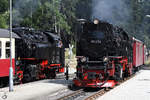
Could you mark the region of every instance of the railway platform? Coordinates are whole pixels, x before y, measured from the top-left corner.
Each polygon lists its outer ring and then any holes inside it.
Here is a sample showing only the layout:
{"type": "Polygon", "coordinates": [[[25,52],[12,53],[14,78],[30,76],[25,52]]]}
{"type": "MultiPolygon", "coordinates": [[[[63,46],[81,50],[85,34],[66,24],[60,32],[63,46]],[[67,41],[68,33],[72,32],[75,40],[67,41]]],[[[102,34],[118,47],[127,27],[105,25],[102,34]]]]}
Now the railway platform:
{"type": "MultiPolygon", "coordinates": [[[[9,88],[8,87],[2,88],[0,88],[0,100],[31,100],[35,98],[40,97],[44,95],[54,93],[58,91],[63,89],[67,89],[68,88],[68,84],[70,84],[71,80],[72,79],[68,80],[65,80],[65,76],[64,78],[60,78],[60,77],[57,79],[49,79],[36,81],[24,84],[14,86],[14,90],[13,92],[9,92],[9,88]]],[[[73,74],[75,71],[75,69],[71,68],[69,68],[69,74],[73,74]]],[[[59,76],[61,76],[60,74],[59,76]]]]}
{"type": "Polygon", "coordinates": [[[97,99],[98,100],[150,100],[150,69],[145,68],[143,69],[138,72],[137,73],[134,77],[118,86],[106,93],[102,96],[97,99]]]}

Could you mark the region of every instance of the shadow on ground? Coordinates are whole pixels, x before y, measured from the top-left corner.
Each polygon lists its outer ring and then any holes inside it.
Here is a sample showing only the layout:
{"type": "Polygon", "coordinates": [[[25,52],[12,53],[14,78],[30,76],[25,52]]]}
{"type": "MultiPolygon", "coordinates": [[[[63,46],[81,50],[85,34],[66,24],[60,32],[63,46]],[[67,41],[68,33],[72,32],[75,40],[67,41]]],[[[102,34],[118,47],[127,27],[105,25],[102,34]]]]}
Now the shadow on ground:
{"type": "Polygon", "coordinates": [[[48,83],[61,84],[67,86],[70,84],[72,84],[72,79],[67,80],[63,79],[51,79],[46,81],[43,83],[48,83]]]}
{"type": "Polygon", "coordinates": [[[150,65],[146,65],[141,68],[143,70],[150,70],[150,65]]]}

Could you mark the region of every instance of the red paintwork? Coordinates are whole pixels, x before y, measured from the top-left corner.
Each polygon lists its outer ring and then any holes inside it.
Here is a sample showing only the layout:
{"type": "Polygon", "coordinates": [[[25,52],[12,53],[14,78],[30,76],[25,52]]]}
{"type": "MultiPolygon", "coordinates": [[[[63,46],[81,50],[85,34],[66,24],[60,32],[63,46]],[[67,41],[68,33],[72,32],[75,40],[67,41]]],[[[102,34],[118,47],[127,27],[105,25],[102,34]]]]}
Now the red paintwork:
{"type": "Polygon", "coordinates": [[[145,63],[147,59],[146,55],[147,57],[146,52],[146,45],[143,44],[143,56],[144,54],[143,59],[143,64],[145,64],[145,63]]]}
{"type": "Polygon", "coordinates": [[[43,74],[39,74],[39,78],[38,76],[39,79],[43,79],[47,77],[43,74]]]}
{"type": "Polygon", "coordinates": [[[17,71],[17,74],[20,80],[21,79],[23,78],[23,71],[19,70],[21,71],[17,71]]]}
{"type": "Polygon", "coordinates": [[[49,66],[60,66],[60,64],[52,64],[49,66]]]}
{"type": "Polygon", "coordinates": [[[129,73],[128,71],[129,75],[130,75],[134,74],[132,73],[133,65],[132,63],[128,63],[127,67],[129,70],[128,69],[129,73]]]}
{"type": "Polygon", "coordinates": [[[17,75],[19,79],[21,85],[22,83],[23,75],[23,71],[19,70],[18,72],[17,70],[17,75]]]}
{"type": "Polygon", "coordinates": [[[143,43],[137,40],[134,40],[133,49],[133,66],[136,67],[140,66],[144,64],[144,58],[143,60],[144,54],[144,52],[143,45],[144,47],[143,43]]]}
{"type": "Polygon", "coordinates": [[[76,86],[83,87],[91,87],[95,88],[100,87],[98,88],[105,87],[114,87],[115,86],[117,82],[116,82],[113,80],[109,80],[105,82],[104,81],[96,80],[91,81],[89,80],[83,81],[79,79],[74,79],[73,81],[76,86]]]}
{"type": "MultiPolygon", "coordinates": [[[[87,69],[85,70],[84,68],[84,70],[81,68],[76,69],[80,72],[83,72],[83,78],[82,80],[77,78],[76,77],[73,81],[76,86],[83,87],[114,87],[117,82],[114,80],[110,80],[104,81],[105,79],[103,81],[98,78],[100,77],[98,77],[95,79],[89,80],[88,77],[88,72],[94,72],[98,75],[101,74],[104,79],[104,72],[105,74],[104,70],[91,70],[87,69]]],[[[114,59],[111,63],[110,61],[110,65],[112,66],[112,69],[108,69],[107,72],[109,73],[109,77],[112,76],[114,76],[115,72],[115,61],[119,60],[117,61],[123,66],[123,70],[124,72],[127,67],[130,71],[129,72],[129,74],[133,74],[131,73],[132,69],[131,71],[132,65],[132,64],[131,62],[128,66],[128,60],[125,56],[124,58],[122,57],[111,57],[114,59]]]]}
{"type": "Polygon", "coordinates": [[[48,65],[48,60],[42,60],[42,61],[41,65],[44,66],[48,65]]]}
{"type": "Polygon", "coordinates": [[[136,66],[136,42],[134,42],[133,47],[133,66],[136,66]]]}
{"type": "Polygon", "coordinates": [[[63,73],[64,71],[64,66],[63,68],[59,68],[59,73],[63,73]]]}
{"type": "Polygon", "coordinates": [[[41,70],[44,70],[46,68],[50,69],[54,69],[55,68],[53,67],[58,68],[58,72],[64,72],[64,67],[61,67],[61,64],[52,64],[48,65],[48,60],[43,60],[41,64],[42,68],[41,70]]]}
{"type": "Polygon", "coordinates": [[[21,58],[21,60],[38,60],[35,58],[21,58]]]}
{"type": "MultiPolygon", "coordinates": [[[[74,79],[73,81],[76,86],[85,87],[103,87],[101,86],[105,87],[103,86],[112,87],[116,84],[113,80],[113,82],[109,80],[107,81],[105,85],[104,86],[105,81],[102,81],[98,78],[90,80],[88,78],[88,74],[86,73],[90,72],[94,72],[99,75],[100,73],[104,79],[104,70],[83,70],[80,68],[76,69],[81,72],[83,71],[83,80],[78,79],[74,79]]],[[[109,76],[113,76],[115,72],[115,65],[113,60],[112,63],[113,68],[106,71],[109,73],[109,76]]]]}
{"type": "Polygon", "coordinates": [[[58,69],[58,73],[63,73],[64,71],[64,67],[61,67],[61,64],[51,64],[48,68],[52,69],[53,67],[57,67],[58,69]]]}
{"type": "MultiPolygon", "coordinates": [[[[10,63],[10,59],[0,59],[0,77],[4,77],[9,76],[9,71],[10,63]]],[[[15,59],[12,59],[12,64],[13,70],[13,74],[15,74],[15,59]]]]}

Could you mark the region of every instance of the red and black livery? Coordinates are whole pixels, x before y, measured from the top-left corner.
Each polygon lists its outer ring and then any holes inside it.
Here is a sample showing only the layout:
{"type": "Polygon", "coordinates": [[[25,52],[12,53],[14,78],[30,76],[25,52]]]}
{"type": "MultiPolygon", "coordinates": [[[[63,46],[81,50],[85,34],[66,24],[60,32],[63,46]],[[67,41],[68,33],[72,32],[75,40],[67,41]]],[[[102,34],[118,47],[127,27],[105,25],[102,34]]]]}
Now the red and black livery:
{"type": "Polygon", "coordinates": [[[125,77],[132,75],[135,71],[139,69],[139,66],[143,65],[145,61],[145,48],[144,44],[140,41],[132,37],[128,36],[128,34],[121,28],[114,26],[113,25],[103,21],[99,21],[97,18],[94,22],[90,22],[83,20],[81,20],[81,25],[82,29],[78,35],[77,44],[77,67],[76,78],[73,79],[73,81],[76,86],[83,87],[112,87],[121,80],[125,77]]]}
{"type": "MultiPolygon", "coordinates": [[[[27,82],[39,79],[48,78],[55,78],[57,73],[65,72],[64,71],[64,60],[65,62],[64,55],[64,46],[63,46],[61,38],[57,35],[48,31],[38,31],[31,28],[20,27],[18,28],[13,28],[13,36],[13,41],[12,45],[13,49],[12,51],[13,55],[13,61],[14,77],[14,81],[23,82],[27,82]]],[[[9,61],[10,49],[10,45],[9,35],[9,31],[7,30],[1,29],[0,32],[1,33],[8,36],[3,37],[5,36],[0,35],[0,46],[2,50],[0,52],[2,55],[0,61],[1,64],[0,69],[0,85],[3,86],[7,81],[3,78],[8,79],[9,73],[9,65],[10,65],[9,61]]]]}

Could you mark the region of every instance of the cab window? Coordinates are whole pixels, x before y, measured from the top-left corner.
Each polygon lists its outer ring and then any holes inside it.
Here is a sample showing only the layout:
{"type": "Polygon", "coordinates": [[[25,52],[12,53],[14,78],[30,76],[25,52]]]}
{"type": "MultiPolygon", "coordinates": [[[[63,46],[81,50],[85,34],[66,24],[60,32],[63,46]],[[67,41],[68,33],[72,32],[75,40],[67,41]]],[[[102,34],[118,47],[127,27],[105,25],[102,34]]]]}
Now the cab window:
{"type": "Polygon", "coordinates": [[[9,58],[10,56],[10,42],[6,42],[6,58],[9,58]]]}

